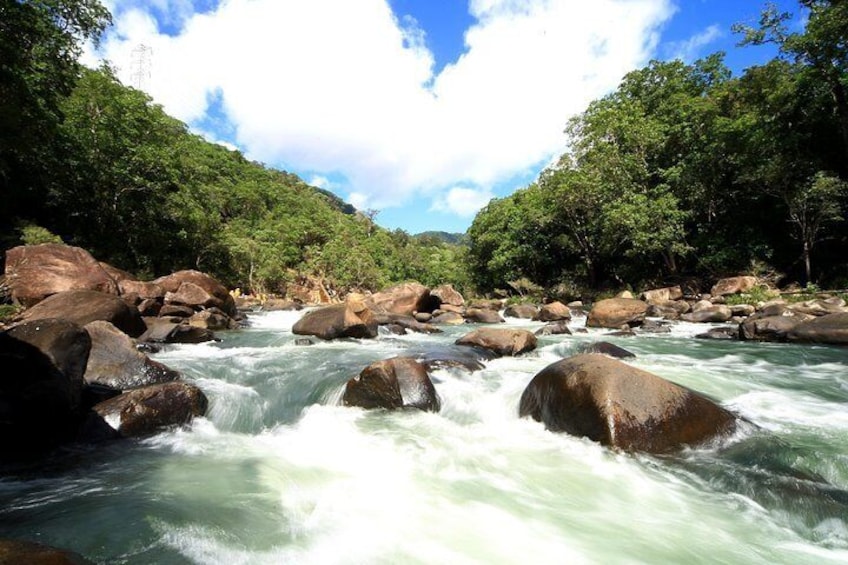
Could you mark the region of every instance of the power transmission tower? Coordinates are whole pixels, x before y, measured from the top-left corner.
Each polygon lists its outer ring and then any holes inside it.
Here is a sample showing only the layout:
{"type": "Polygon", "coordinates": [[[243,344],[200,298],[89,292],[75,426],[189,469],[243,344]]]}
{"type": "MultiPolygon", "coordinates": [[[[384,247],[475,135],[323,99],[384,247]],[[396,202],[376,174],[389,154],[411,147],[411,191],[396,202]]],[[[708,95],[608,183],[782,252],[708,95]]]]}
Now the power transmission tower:
{"type": "Polygon", "coordinates": [[[139,44],[132,50],[131,71],[131,76],[132,86],[139,90],[145,90],[151,77],[152,55],[153,51],[152,47],[143,44],[139,44]]]}

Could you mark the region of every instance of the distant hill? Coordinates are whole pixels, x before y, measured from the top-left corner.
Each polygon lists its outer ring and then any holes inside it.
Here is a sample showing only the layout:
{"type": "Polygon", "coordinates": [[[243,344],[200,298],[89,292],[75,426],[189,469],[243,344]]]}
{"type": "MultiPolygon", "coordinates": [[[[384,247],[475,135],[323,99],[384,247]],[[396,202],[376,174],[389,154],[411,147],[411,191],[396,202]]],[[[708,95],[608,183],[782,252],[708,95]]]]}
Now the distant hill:
{"type": "Polygon", "coordinates": [[[466,234],[462,233],[453,233],[441,231],[427,231],[415,235],[414,237],[420,240],[425,239],[436,239],[448,243],[457,245],[458,244],[466,244],[466,234]]]}

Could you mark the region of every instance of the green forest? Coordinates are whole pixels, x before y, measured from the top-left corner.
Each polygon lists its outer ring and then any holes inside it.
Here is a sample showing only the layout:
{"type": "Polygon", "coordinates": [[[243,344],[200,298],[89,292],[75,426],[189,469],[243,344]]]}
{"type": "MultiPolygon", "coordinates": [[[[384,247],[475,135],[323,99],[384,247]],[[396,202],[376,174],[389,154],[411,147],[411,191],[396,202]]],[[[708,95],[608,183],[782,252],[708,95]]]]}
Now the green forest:
{"type": "Polygon", "coordinates": [[[804,32],[790,32],[791,15],[766,6],[757,27],[735,26],[741,45],[775,44],[779,55],[764,65],[749,68],[734,78],[719,52],[690,64],[656,61],[627,75],[615,91],[596,101],[568,123],[569,150],[533,184],[505,198],[491,201],[477,216],[469,232],[471,278],[483,289],[505,287],[508,281],[525,278],[545,287],[560,287],[563,293],[579,294],[580,289],[616,288],[715,278],[722,275],[752,273],[777,281],[828,285],[841,288],[848,286],[848,224],[844,221],[848,183],[848,2],[837,0],[799,0],[799,6],[809,11],[804,32]]]}
{"type": "Polygon", "coordinates": [[[536,182],[505,198],[492,200],[476,217],[465,238],[437,232],[413,236],[401,230],[388,231],[375,224],[373,215],[358,212],[332,194],[310,186],[295,175],[249,161],[240,153],[206,141],[168,115],[143,92],[121,84],[109,66],[89,70],[77,61],[84,41],[97,41],[111,23],[110,14],[97,0],[0,0],[0,221],[1,247],[58,240],[86,248],[100,259],[145,278],[184,268],[197,268],[252,292],[280,292],[300,274],[321,276],[332,288],[374,290],[395,282],[415,279],[427,286],[450,282],[469,293],[517,288],[516,280],[578,297],[594,290],[712,278],[744,272],[801,283],[848,287],[848,223],[844,222],[848,182],[848,2],[837,0],[798,0],[809,16],[804,32],[790,31],[790,17],[766,6],[758,26],[736,28],[741,44],[775,44],[778,57],[733,77],[720,52],[691,64],[656,61],[625,76],[618,88],[569,121],[566,133],[570,147],[536,182]]]}

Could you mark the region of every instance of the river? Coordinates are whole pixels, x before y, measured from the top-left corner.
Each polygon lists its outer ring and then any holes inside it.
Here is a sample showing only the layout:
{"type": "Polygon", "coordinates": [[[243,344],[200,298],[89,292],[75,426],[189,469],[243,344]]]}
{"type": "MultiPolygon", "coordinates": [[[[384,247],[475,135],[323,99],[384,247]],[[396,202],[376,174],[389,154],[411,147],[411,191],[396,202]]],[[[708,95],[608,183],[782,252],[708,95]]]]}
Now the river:
{"type": "MultiPolygon", "coordinates": [[[[484,371],[436,370],[432,375],[442,406],[440,413],[367,411],[338,405],[344,383],[373,361],[399,355],[430,356],[459,351],[452,342],[474,326],[446,327],[443,334],[380,335],[376,340],[348,340],[297,346],[291,328],[300,313],[282,312],[252,315],[249,329],[221,333],[219,343],[173,346],[154,356],[200,386],[210,399],[209,414],[187,427],[145,439],[71,450],[41,466],[0,478],[0,535],[65,547],[103,563],[343,564],[362,563],[541,564],[588,563],[848,563],[848,348],[693,340],[706,325],[676,324],[671,333],[606,339],[603,330],[541,338],[538,350],[520,357],[486,361],[484,371]],[[629,363],[715,398],[750,421],[727,441],[662,457],[618,453],[584,439],[547,432],[539,422],[517,418],[518,400],[529,380],[542,368],[601,338],[611,341],[637,354],[629,363]]],[[[507,326],[536,329],[540,323],[509,319],[507,326]]],[[[583,326],[583,317],[570,323],[575,330],[583,326]]]]}

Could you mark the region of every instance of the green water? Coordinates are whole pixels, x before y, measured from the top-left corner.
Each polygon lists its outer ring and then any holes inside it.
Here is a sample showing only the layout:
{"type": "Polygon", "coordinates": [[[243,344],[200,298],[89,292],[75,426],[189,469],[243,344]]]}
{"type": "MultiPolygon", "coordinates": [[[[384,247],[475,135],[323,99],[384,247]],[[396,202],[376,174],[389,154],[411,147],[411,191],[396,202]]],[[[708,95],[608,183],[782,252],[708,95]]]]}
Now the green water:
{"type": "MultiPolygon", "coordinates": [[[[539,423],[517,417],[518,398],[531,378],[546,365],[574,353],[580,345],[603,338],[603,331],[541,339],[539,349],[523,358],[487,361],[484,371],[440,370],[432,374],[443,405],[440,413],[364,411],[337,405],[344,383],[372,361],[398,355],[468,355],[451,343],[469,327],[448,328],[440,335],[381,336],[378,340],[295,345],[290,329],[298,314],[281,313],[259,316],[251,329],[223,334],[221,343],[175,347],[155,356],[196,382],[210,396],[210,414],[186,429],[170,431],[148,439],[73,451],[36,470],[24,470],[0,480],[0,536],[25,538],[72,549],[94,560],[109,563],[796,563],[847,563],[848,549],[848,350],[843,348],[714,342],[691,339],[702,327],[677,325],[671,335],[609,339],[637,354],[632,364],[711,396],[750,421],[732,440],[668,457],[634,456],[614,452],[586,440],[547,432],[539,423]]],[[[541,324],[512,322],[511,326],[533,329],[541,324]]]]}

